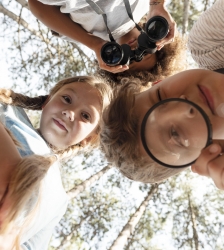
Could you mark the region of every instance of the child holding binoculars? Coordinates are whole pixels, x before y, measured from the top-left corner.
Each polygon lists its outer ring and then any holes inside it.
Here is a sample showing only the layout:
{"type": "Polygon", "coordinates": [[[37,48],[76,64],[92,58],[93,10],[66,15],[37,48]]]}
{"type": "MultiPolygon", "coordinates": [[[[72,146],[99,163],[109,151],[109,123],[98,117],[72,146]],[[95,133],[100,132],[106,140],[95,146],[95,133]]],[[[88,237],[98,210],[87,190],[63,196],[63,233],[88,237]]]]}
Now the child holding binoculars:
{"type": "MultiPolygon", "coordinates": [[[[100,68],[114,74],[107,74],[111,79],[111,84],[114,80],[117,83],[122,75],[117,74],[127,70],[130,77],[136,74],[143,79],[141,80],[145,83],[151,79],[161,78],[161,75],[167,76],[183,69],[185,65],[182,51],[185,50],[185,44],[178,35],[175,39],[176,31],[176,24],[165,8],[165,0],[150,1],[146,0],[124,0],[108,1],[100,0],[95,4],[96,1],[82,1],[40,0],[29,0],[30,11],[41,21],[47,26],[55,32],[73,42],[79,42],[87,46],[95,52],[100,68]],[[147,13],[147,20],[156,16],[162,16],[168,23],[168,33],[164,36],[159,38],[150,44],[154,43],[155,51],[149,50],[150,46],[143,50],[139,45],[138,38],[142,32],[140,30],[144,23],[138,24],[147,13]],[[133,51],[137,50],[136,55],[140,48],[141,52],[141,58],[139,57],[129,63],[118,61],[113,63],[103,60],[101,49],[108,41],[112,41],[116,39],[116,48],[125,44],[133,51]],[[143,72],[141,76],[138,72],[143,72]]],[[[118,49],[114,52],[117,57],[118,49]]],[[[103,70],[100,74],[104,74],[103,70]]]]}

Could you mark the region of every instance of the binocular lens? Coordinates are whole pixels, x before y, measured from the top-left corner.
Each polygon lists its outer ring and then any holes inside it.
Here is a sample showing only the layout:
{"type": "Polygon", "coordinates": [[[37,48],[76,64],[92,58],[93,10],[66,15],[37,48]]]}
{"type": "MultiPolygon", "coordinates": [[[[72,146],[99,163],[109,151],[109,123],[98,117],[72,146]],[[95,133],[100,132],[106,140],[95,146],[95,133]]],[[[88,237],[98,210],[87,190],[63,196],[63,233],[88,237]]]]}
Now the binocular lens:
{"type": "Polygon", "coordinates": [[[151,40],[156,42],[164,38],[168,34],[169,26],[167,20],[162,17],[156,16],[158,17],[150,18],[146,25],[146,32],[151,40]]]}
{"type": "Polygon", "coordinates": [[[114,43],[108,43],[104,45],[101,51],[101,56],[104,62],[109,65],[117,65],[121,60],[123,56],[123,52],[121,48],[118,44],[114,43]]]}

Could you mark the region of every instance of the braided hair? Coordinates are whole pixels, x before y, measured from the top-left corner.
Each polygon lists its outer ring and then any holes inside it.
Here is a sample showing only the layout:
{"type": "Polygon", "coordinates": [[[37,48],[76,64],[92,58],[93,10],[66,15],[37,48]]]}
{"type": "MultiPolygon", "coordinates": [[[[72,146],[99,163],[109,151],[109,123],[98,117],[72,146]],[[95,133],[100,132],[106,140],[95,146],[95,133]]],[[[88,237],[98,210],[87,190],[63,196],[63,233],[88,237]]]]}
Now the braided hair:
{"type": "MultiPolygon", "coordinates": [[[[99,92],[101,97],[102,111],[109,103],[110,98],[111,90],[110,86],[106,84],[104,78],[93,76],[76,76],[74,77],[67,78],[58,82],[50,91],[49,95],[33,97],[14,92],[13,90],[7,89],[0,89],[0,102],[6,104],[12,105],[30,110],[41,110],[46,101],[50,98],[56,93],[65,85],[70,83],[81,82],[86,83],[97,89],[99,92]]],[[[48,144],[51,149],[53,153],[57,154],[59,159],[63,159],[68,158],[78,153],[83,147],[79,142],[78,144],[72,145],[66,148],[67,149],[60,150],[56,147],[50,144],[48,144]]],[[[85,146],[85,150],[89,150],[95,147],[99,144],[99,138],[98,134],[93,136],[92,135],[91,141],[85,146]]],[[[101,125],[99,123],[97,131],[99,133],[101,125]]]]}

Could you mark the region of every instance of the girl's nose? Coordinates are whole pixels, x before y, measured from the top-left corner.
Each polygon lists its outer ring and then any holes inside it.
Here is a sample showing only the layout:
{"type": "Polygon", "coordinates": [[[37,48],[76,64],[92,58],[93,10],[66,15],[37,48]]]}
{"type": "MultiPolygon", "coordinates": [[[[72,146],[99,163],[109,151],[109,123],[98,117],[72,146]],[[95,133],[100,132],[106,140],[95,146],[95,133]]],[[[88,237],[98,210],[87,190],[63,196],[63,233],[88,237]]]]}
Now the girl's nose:
{"type": "Polygon", "coordinates": [[[74,112],[69,110],[66,110],[61,113],[65,116],[66,116],[66,119],[67,117],[70,121],[74,121],[75,117],[75,113],[74,112]]]}
{"type": "MultiPolygon", "coordinates": [[[[187,116],[189,118],[194,118],[197,112],[196,110],[191,104],[187,103],[180,103],[181,107],[182,105],[183,111],[182,109],[183,114],[187,116]]],[[[186,100],[187,100],[186,96],[185,95],[181,95],[180,98],[186,100]]]]}

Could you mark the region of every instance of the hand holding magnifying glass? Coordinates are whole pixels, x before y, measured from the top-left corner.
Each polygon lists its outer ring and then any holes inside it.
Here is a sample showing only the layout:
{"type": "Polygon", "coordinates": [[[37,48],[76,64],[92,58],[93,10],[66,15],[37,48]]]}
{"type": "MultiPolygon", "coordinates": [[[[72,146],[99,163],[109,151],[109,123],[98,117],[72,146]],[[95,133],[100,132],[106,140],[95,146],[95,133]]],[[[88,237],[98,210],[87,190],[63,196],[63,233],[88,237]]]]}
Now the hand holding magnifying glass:
{"type": "Polygon", "coordinates": [[[193,164],[191,168],[193,172],[203,176],[209,177],[213,180],[215,184],[218,189],[224,190],[224,156],[220,153],[223,152],[224,146],[224,142],[223,140],[221,141],[214,141],[214,143],[210,145],[206,148],[202,150],[200,155],[194,164],[193,164]]]}
{"type": "Polygon", "coordinates": [[[143,146],[150,157],[160,165],[170,168],[182,168],[192,166],[192,171],[201,175],[212,178],[217,188],[224,190],[224,155],[220,154],[224,151],[224,140],[212,140],[212,127],[208,117],[204,110],[194,103],[184,99],[174,98],[161,101],[150,108],[144,117],[141,128],[141,137],[143,146]]]}

